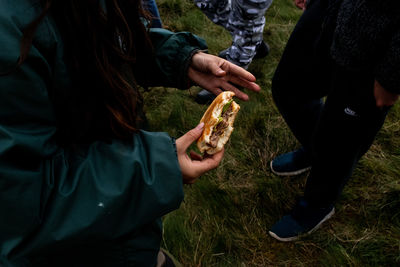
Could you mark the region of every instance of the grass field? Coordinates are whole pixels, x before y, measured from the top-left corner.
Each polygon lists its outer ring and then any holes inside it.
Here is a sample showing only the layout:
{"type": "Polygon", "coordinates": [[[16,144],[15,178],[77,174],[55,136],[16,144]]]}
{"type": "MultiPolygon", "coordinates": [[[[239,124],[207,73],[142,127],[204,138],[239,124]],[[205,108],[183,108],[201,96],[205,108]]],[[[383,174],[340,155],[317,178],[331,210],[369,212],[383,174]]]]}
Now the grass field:
{"type": "MultiPolygon", "coordinates": [[[[271,98],[271,79],[286,42],[301,12],[294,7],[293,0],[276,0],[266,14],[267,25],[264,31],[264,39],[271,45],[271,52],[266,59],[254,61],[249,69],[256,77],[263,90],[259,93],[249,93],[251,100],[247,103],[239,101],[241,109],[235,124],[236,128],[226,148],[225,157],[219,168],[204,175],[193,186],[185,186],[185,199],[180,209],[164,217],[163,247],[167,249],[185,266],[400,266],[400,114],[399,103],[392,109],[384,126],[370,150],[361,160],[336,207],[336,215],[312,235],[292,243],[280,243],[267,235],[268,228],[291,209],[296,197],[302,194],[307,176],[279,178],[270,172],[269,163],[276,155],[297,148],[298,144],[286,126],[271,98]]],[[[178,137],[197,125],[206,107],[193,102],[199,88],[194,87],[187,91],[168,88],[156,88],[144,93],[147,113],[152,130],[169,132],[173,136],[178,137]]],[[[158,4],[165,27],[173,31],[190,31],[204,38],[208,44],[210,53],[216,54],[230,45],[231,39],[228,32],[212,23],[188,0],[159,0],[158,4]]]]}

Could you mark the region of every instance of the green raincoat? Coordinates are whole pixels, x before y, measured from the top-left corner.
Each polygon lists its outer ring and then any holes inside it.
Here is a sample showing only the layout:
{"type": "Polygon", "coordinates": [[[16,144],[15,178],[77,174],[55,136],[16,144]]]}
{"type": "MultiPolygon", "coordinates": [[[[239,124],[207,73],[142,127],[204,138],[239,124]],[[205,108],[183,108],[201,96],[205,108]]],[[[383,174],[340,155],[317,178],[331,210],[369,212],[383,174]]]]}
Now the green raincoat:
{"type": "MultiPolygon", "coordinates": [[[[55,140],[56,120],[48,93],[50,86],[72,86],[63,59],[63,43],[51,17],[46,17],[37,30],[28,58],[18,70],[7,76],[0,76],[0,266],[155,266],[161,238],[161,217],[169,212],[178,208],[183,198],[182,179],[173,141],[167,133],[154,133],[142,131],[132,136],[131,142],[113,141],[109,143],[95,142],[77,152],[58,146],[55,140]]],[[[188,85],[187,68],[194,51],[206,48],[204,41],[188,33],[174,33],[161,29],[156,29],[150,33],[156,52],[155,61],[143,63],[143,67],[134,74],[139,82],[151,81],[153,85],[162,85],[184,88],[188,85]]],[[[13,67],[20,53],[19,47],[23,29],[38,16],[41,10],[38,0],[0,0],[0,73],[13,67]]]]}

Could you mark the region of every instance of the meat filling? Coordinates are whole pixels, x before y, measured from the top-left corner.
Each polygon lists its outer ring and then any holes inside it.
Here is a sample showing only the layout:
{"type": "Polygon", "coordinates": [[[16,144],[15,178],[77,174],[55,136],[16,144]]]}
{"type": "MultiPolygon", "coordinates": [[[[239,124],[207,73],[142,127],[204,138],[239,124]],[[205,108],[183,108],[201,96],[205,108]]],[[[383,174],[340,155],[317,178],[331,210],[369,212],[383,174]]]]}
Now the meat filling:
{"type": "Polygon", "coordinates": [[[217,124],[214,128],[210,138],[210,143],[208,144],[209,146],[214,148],[217,147],[218,142],[219,138],[223,133],[228,126],[229,126],[228,121],[229,118],[232,113],[232,105],[230,105],[230,106],[226,111],[221,114],[222,121],[217,124]]]}

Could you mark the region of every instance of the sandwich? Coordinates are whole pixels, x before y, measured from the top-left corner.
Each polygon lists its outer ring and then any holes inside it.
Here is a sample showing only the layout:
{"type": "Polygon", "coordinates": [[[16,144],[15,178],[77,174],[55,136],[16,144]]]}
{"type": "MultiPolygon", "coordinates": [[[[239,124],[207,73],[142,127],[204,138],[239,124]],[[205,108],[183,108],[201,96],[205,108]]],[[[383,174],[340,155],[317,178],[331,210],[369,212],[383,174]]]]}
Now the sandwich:
{"type": "Polygon", "coordinates": [[[197,142],[197,146],[201,153],[205,153],[211,155],[221,151],[228,140],[233,130],[233,124],[240,107],[233,99],[234,93],[230,91],[226,91],[221,93],[220,93],[210,105],[199,122],[204,122],[204,130],[197,142]]]}

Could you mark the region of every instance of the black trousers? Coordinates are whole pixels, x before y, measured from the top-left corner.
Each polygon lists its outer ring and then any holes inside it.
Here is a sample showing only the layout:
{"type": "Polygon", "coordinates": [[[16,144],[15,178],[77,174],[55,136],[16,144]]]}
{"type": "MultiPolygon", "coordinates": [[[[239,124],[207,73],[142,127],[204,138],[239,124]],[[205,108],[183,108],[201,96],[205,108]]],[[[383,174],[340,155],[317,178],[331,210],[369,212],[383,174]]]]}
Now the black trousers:
{"type": "Polygon", "coordinates": [[[272,84],[273,98],[278,108],[292,132],[306,150],[310,152],[312,159],[312,168],[306,184],[304,196],[312,205],[321,207],[333,204],[340,195],[354,168],[359,159],[370,147],[377,133],[383,125],[387,111],[376,107],[373,93],[374,83],[374,77],[371,69],[349,70],[334,63],[329,54],[334,27],[329,28],[327,21],[329,5],[327,0],[313,0],[298,22],[288,42],[274,76],[272,84]]]}

